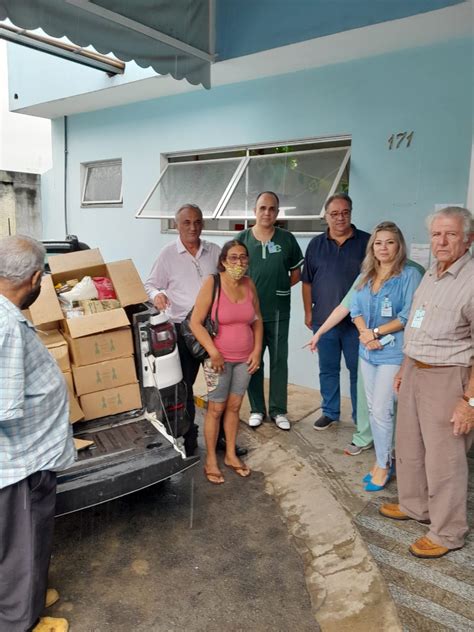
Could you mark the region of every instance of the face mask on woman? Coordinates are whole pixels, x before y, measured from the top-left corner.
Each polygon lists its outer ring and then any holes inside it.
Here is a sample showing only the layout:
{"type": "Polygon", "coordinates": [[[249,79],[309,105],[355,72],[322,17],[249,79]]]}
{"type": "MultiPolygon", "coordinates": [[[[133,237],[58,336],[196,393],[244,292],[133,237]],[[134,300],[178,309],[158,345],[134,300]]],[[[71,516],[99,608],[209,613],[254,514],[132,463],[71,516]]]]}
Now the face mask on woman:
{"type": "Polygon", "coordinates": [[[224,265],[226,273],[230,276],[230,278],[236,281],[240,280],[245,274],[247,270],[247,266],[244,266],[240,264],[230,265],[224,265]]]}

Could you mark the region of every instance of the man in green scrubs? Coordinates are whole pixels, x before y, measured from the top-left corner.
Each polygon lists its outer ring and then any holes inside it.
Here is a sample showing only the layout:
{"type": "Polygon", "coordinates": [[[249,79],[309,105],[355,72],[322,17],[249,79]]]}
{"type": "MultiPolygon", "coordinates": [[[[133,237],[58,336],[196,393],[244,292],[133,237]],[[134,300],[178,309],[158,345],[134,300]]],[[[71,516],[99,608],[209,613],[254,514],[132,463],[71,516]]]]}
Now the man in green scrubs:
{"type": "Polygon", "coordinates": [[[264,375],[263,354],[268,346],[270,362],[270,391],[268,413],[279,429],[290,430],[290,424],[287,418],[288,350],[288,338],[290,311],[291,287],[300,281],[301,269],[304,259],[300,248],[293,234],[274,225],[279,211],[279,199],[275,193],[267,191],[259,194],[255,206],[256,223],[253,227],[241,232],[237,238],[247,246],[250,258],[249,273],[257,288],[264,327],[262,357],[259,370],[252,376],[248,391],[251,408],[249,423],[250,427],[257,427],[262,423],[266,415],[266,407],[264,397],[264,375]]]}

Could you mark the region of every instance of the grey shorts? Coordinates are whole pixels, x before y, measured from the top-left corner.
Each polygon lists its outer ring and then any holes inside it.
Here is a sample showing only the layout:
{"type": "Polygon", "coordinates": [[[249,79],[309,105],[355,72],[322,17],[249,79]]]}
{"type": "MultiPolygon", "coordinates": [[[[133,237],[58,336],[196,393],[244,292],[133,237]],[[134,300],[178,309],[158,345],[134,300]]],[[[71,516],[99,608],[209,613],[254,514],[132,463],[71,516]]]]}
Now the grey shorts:
{"type": "Polygon", "coordinates": [[[203,369],[208,392],[208,400],[218,403],[221,403],[226,401],[230,393],[242,396],[245,394],[251,377],[246,363],[230,362],[225,362],[222,373],[216,372],[212,369],[209,358],[203,362],[203,369]]]}

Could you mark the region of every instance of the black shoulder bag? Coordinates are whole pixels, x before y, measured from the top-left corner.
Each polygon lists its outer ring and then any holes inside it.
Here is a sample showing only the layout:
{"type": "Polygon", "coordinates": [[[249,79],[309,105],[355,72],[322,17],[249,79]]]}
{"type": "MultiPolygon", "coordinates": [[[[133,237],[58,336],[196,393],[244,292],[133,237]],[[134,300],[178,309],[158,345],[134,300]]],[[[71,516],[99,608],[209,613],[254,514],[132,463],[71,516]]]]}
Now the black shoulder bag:
{"type": "MultiPolygon", "coordinates": [[[[193,307],[182,322],[180,328],[180,332],[191,355],[198,360],[202,361],[209,357],[206,350],[196,338],[191,330],[190,323],[191,318],[194,307],[193,307]]],[[[213,274],[214,281],[213,298],[208,314],[203,325],[212,338],[216,336],[218,332],[218,307],[221,287],[220,280],[220,274],[213,274]],[[217,299],[215,316],[215,320],[212,319],[212,309],[217,299]]]]}

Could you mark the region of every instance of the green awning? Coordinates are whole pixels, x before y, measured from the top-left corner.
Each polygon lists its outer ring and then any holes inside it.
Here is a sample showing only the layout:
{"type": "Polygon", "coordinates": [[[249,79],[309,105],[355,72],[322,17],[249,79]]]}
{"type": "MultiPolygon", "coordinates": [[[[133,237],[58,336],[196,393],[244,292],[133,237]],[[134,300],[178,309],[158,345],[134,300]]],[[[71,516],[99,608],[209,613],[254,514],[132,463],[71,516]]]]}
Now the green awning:
{"type": "Polygon", "coordinates": [[[0,20],[9,19],[15,26],[29,30],[40,28],[51,37],[59,38],[65,36],[75,44],[82,47],[91,46],[101,54],[111,53],[125,62],[133,60],[141,67],[151,67],[159,74],[169,74],[176,79],[185,79],[192,84],[210,88],[210,70],[213,32],[211,0],[0,0],[0,20]]]}

